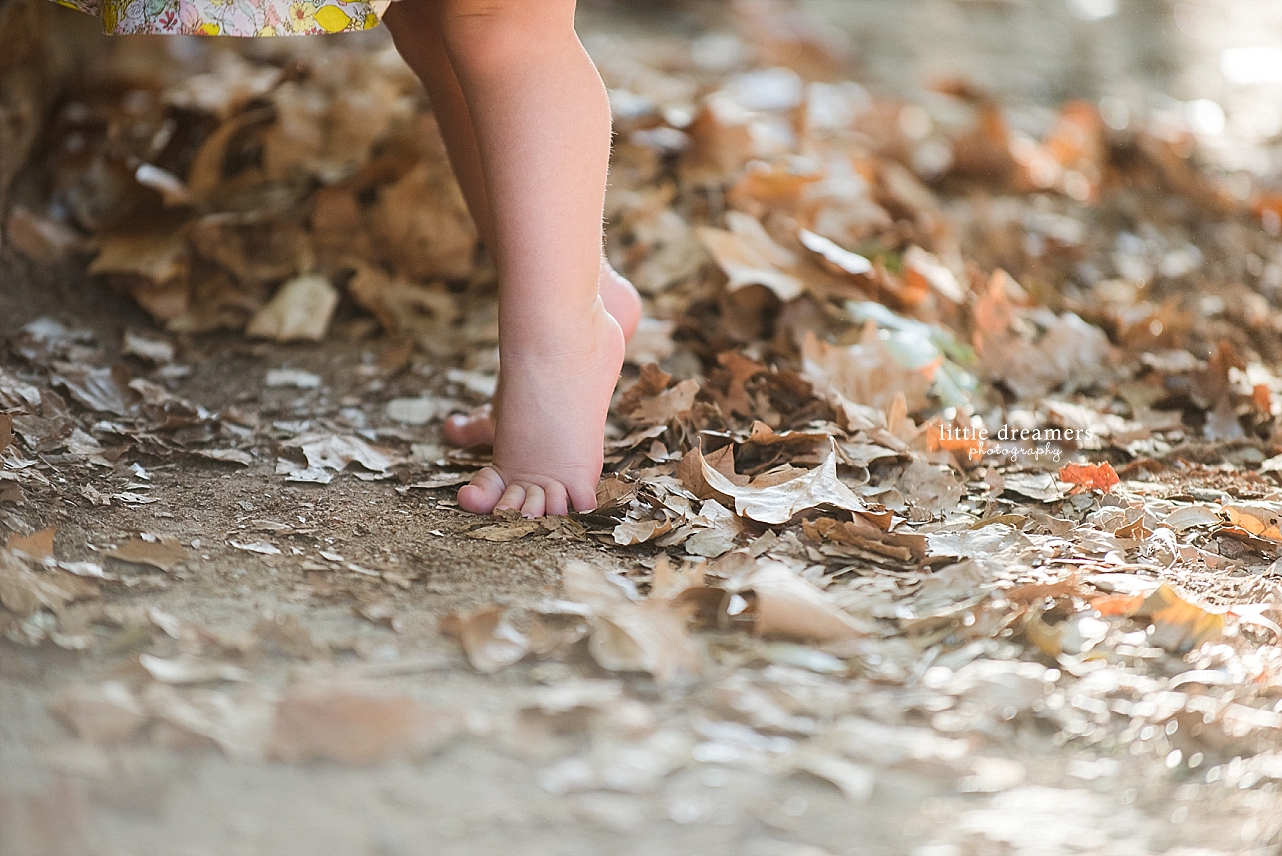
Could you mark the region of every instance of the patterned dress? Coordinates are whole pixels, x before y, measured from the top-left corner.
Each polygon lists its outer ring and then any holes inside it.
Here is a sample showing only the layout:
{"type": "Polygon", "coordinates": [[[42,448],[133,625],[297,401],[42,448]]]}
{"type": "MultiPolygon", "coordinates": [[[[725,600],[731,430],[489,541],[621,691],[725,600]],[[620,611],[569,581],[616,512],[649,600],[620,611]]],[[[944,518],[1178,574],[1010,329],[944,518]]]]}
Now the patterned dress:
{"type": "Polygon", "coordinates": [[[54,0],[59,4],[97,16],[102,20],[104,32],[112,35],[151,34],[217,35],[252,37],[310,35],[356,31],[376,27],[390,0],[205,0],[54,0]]]}

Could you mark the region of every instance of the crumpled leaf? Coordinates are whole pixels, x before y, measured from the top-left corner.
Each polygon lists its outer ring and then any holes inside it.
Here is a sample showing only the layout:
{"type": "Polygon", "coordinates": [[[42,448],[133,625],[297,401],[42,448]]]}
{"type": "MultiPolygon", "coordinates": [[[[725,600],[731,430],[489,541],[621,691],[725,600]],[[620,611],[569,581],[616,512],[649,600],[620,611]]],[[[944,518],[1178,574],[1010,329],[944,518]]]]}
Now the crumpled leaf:
{"type": "Polygon", "coordinates": [[[868,406],[884,411],[899,394],[904,396],[908,412],[915,412],[927,406],[936,369],[943,363],[940,357],[920,367],[906,368],[882,340],[875,323],[869,321],[865,326],[859,343],[848,347],[834,346],[820,340],[808,330],[802,342],[803,375],[814,384],[817,390],[840,408],[848,403],[868,406]]]}
{"type": "Polygon", "coordinates": [[[318,341],[324,338],[339,298],[338,292],[324,277],[316,275],[304,275],[288,281],[276,294],[253,318],[246,329],[247,335],[283,341],[306,340],[318,341]]]}
{"type": "Polygon", "coordinates": [[[59,571],[33,571],[13,552],[6,548],[0,548],[0,603],[11,612],[21,617],[30,616],[42,607],[57,613],[67,604],[75,600],[98,596],[100,592],[97,587],[88,581],[59,571]]]}
{"type": "Polygon", "coordinates": [[[1105,462],[1100,464],[1068,464],[1060,468],[1058,475],[1059,480],[1074,485],[1070,493],[1079,493],[1097,490],[1103,493],[1107,493],[1115,486],[1120,483],[1120,479],[1110,463],[1105,462]]]}
{"type": "Polygon", "coordinates": [[[712,489],[734,500],[736,513],[762,523],[773,524],[788,523],[797,513],[828,504],[849,511],[866,511],[867,505],[837,477],[837,453],[835,448],[825,459],[820,467],[798,477],[767,487],[755,487],[751,484],[742,486],[736,484],[709,464],[706,458],[701,459],[703,477],[712,489]]]}
{"type": "Polygon", "coordinates": [[[808,230],[802,229],[799,233],[799,239],[803,246],[820,256],[832,266],[843,273],[854,276],[861,276],[872,272],[873,266],[867,258],[846,250],[831,240],[808,230]]]}
{"type": "Polygon", "coordinates": [[[528,637],[516,629],[510,622],[505,608],[498,605],[491,605],[471,612],[449,614],[442,622],[440,630],[459,639],[469,663],[478,671],[488,674],[496,672],[523,659],[531,651],[528,637]]]}
{"type": "Polygon", "coordinates": [[[687,631],[687,616],[673,604],[656,600],[634,601],[620,588],[609,582],[601,572],[580,561],[566,563],[562,578],[567,598],[591,607],[589,651],[600,666],[612,671],[647,671],[662,683],[697,677],[704,670],[701,649],[687,631]]]}
{"type": "Polygon", "coordinates": [[[859,638],[868,632],[861,627],[825,593],[780,562],[768,561],[756,567],[735,583],[735,588],[741,592],[750,591],[756,595],[754,632],[762,636],[809,642],[831,642],[859,638]]]}
{"type": "Polygon", "coordinates": [[[696,234],[729,279],[727,289],[732,292],[749,285],[760,285],[769,289],[782,301],[786,302],[801,296],[805,290],[804,282],[788,271],[797,263],[794,255],[774,242],[755,218],[740,212],[731,211],[725,216],[732,231],[701,227],[696,230],[696,234]]]}
{"type": "Polygon", "coordinates": [[[92,368],[60,364],[58,373],[54,377],[55,382],[68,391],[73,399],[91,410],[123,416],[129,412],[130,398],[128,372],[119,367],[92,368]]]}
{"type": "Polygon", "coordinates": [[[187,558],[186,550],[174,536],[155,536],[155,540],[146,540],[140,537],[135,537],[104,553],[106,557],[133,564],[147,565],[168,572],[187,558]]]}
{"type": "Polygon", "coordinates": [[[212,741],[230,759],[247,762],[262,762],[266,757],[266,746],[271,734],[275,708],[274,695],[251,685],[239,686],[232,692],[209,688],[180,690],[165,684],[153,683],[142,692],[142,699],[148,713],[153,717],[182,732],[212,741]]]}
{"type": "Polygon", "coordinates": [[[388,450],[374,446],[355,436],[313,432],[295,438],[285,444],[300,448],[305,456],[308,468],[318,470],[331,470],[340,472],[353,462],[358,463],[370,472],[383,474],[403,461],[388,450]]]}

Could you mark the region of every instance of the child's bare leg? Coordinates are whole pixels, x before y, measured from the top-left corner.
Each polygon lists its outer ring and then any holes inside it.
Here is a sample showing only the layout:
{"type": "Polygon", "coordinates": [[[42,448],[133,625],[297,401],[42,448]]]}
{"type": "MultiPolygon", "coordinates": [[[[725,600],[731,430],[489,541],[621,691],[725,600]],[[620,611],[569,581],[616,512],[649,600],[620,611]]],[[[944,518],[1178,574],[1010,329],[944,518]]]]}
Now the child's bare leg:
{"type": "Polygon", "coordinates": [[[437,0],[440,34],[470,113],[494,227],[494,246],[499,277],[500,377],[495,402],[494,462],[458,493],[461,506],[482,514],[498,508],[517,508],[529,516],[593,508],[601,466],[605,415],[622,360],[623,333],[599,297],[601,223],[611,119],[603,85],[573,30],[574,0],[437,0]]]}
{"type": "MultiPolygon", "coordinates": [[[[432,0],[399,0],[390,6],[384,20],[402,57],[424,84],[439,122],[450,160],[482,239],[491,248],[496,247],[496,230],[486,189],[479,150],[468,105],[445,48],[432,0]]],[[[642,310],[639,296],[630,282],[615,271],[603,254],[597,286],[606,309],[619,323],[626,340],[630,340],[639,322],[642,310]]],[[[490,406],[468,413],[452,417],[443,425],[446,441],[459,446],[493,444],[494,425],[490,406]]]]}

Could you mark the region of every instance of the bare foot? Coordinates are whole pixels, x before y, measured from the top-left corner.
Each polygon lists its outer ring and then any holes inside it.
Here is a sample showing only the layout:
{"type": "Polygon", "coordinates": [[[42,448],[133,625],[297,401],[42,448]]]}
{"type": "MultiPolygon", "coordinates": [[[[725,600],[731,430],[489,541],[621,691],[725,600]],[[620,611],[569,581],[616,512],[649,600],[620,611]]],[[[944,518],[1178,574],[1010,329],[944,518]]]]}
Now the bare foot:
{"type": "Polygon", "coordinates": [[[458,492],[459,506],[472,513],[487,514],[496,510],[517,509],[526,517],[567,514],[569,510],[588,511],[596,507],[596,488],[602,470],[604,427],[611,397],[622,365],[625,344],[620,326],[598,299],[585,321],[571,327],[576,348],[551,355],[503,354],[493,410],[494,440],[493,466],[484,468],[458,492]]]}
{"type": "MultiPolygon", "coordinates": [[[[606,311],[617,321],[623,333],[625,342],[630,341],[638,326],[642,313],[641,299],[633,284],[616,271],[603,255],[598,287],[606,311]]],[[[461,448],[493,444],[496,435],[491,405],[486,404],[466,414],[454,414],[447,418],[442,427],[443,439],[450,445],[461,448]]]]}

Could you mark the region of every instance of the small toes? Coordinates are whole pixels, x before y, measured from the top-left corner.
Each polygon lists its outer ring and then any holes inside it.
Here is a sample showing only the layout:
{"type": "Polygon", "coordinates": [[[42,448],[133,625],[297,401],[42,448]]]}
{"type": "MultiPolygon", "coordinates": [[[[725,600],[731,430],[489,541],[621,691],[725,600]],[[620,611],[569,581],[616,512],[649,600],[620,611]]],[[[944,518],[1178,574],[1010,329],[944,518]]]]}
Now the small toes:
{"type": "Polygon", "coordinates": [[[470,482],[459,490],[457,496],[460,507],[469,512],[479,514],[490,514],[505,494],[505,485],[500,475],[489,466],[479,471],[470,482]]]}
{"type": "Polygon", "coordinates": [[[557,481],[543,488],[545,499],[545,507],[544,514],[548,516],[563,516],[569,513],[568,495],[564,486],[557,481]]]}
{"type": "Polygon", "coordinates": [[[501,497],[495,505],[492,510],[496,511],[512,509],[521,509],[525,500],[527,491],[523,485],[519,484],[510,484],[503,492],[501,497]]]}
{"type": "Polygon", "coordinates": [[[568,495],[575,511],[580,513],[594,510],[597,506],[597,502],[595,490],[595,484],[587,487],[580,487],[577,489],[568,489],[568,495]]]}
{"type": "Polygon", "coordinates": [[[525,488],[525,499],[521,506],[522,516],[526,518],[536,518],[544,516],[546,512],[546,497],[544,488],[537,484],[531,484],[525,488]]]}

